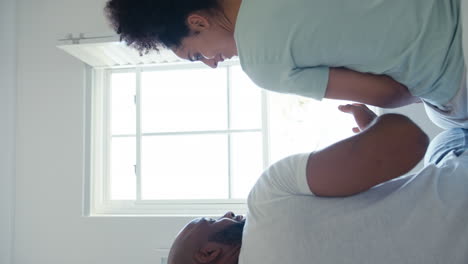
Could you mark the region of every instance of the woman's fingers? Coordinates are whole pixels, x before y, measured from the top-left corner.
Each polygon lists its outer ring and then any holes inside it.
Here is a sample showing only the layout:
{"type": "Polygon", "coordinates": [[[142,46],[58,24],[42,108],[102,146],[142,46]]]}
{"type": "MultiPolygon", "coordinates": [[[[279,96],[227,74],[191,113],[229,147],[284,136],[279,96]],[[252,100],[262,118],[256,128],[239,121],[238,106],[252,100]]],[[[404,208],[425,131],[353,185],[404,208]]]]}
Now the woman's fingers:
{"type": "Polygon", "coordinates": [[[358,133],[364,130],[377,116],[374,112],[369,109],[366,105],[357,103],[354,103],[350,104],[342,105],[338,106],[339,110],[345,113],[352,114],[356,122],[357,126],[356,128],[353,128],[353,132],[358,133]]]}
{"type": "Polygon", "coordinates": [[[347,113],[352,113],[354,109],[355,106],[354,106],[350,104],[345,104],[347,105],[339,105],[338,108],[340,111],[347,113]]]}

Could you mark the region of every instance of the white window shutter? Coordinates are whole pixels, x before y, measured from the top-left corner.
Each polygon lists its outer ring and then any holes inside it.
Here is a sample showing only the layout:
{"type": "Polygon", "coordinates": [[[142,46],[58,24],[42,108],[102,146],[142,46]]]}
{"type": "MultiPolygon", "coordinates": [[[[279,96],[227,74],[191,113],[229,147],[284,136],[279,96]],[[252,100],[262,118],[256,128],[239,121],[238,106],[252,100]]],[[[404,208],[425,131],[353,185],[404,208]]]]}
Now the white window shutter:
{"type": "Polygon", "coordinates": [[[158,52],[155,51],[141,56],[138,51],[128,46],[124,43],[119,41],[119,36],[93,37],[85,37],[81,34],[79,38],[73,38],[71,35],[68,39],[59,40],[59,45],[56,46],[94,68],[114,68],[134,66],[173,63],[181,62],[182,60],[175,55],[171,50],[162,49],[158,52]]]}

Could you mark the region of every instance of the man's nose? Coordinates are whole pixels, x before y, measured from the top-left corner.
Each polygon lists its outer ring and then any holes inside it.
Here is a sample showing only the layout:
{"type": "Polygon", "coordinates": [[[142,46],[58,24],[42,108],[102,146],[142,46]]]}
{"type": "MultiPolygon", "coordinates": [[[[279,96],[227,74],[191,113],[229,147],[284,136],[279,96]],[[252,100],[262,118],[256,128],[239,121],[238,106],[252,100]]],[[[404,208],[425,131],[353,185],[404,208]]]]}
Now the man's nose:
{"type": "Polygon", "coordinates": [[[235,217],[235,215],[232,211],[228,211],[225,215],[224,214],[222,218],[231,218],[231,219],[235,217]]]}

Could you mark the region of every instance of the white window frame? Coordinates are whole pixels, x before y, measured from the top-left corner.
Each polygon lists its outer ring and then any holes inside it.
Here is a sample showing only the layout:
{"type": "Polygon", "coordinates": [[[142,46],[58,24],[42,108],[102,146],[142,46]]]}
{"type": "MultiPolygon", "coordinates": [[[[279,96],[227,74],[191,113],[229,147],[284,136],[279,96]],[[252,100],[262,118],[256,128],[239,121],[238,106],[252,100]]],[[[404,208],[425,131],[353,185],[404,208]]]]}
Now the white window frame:
{"type": "MultiPolygon", "coordinates": [[[[247,210],[246,199],[192,200],[141,200],[141,194],[137,193],[136,201],[110,200],[110,194],[109,190],[103,192],[104,186],[108,186],[109,172],[105,170],[103,164],[107,159],[105,153],[109,153],[108,146],[99,140],[104,138],[108,139],[112,138],[108,130],[110,119],[106,117],[111,109],[104,109],[104,105],[110,108],[110,96],[105,96],[105,92],[110,90],[110,72],[132,72],[136,71],[140,73],[145,71],[179,69],[205,69],[205,64],[193,63],[169,63],[154,65],[107,67],[98,67],[86,66],[85,76],[86,84],[84,114],[84,126],[85,130],[84,147],[85,152],[84,161],[85,168],[83,194],[83,216],[136,216],[177,217],[218,216],[223,214],[228,210],[234,211],[238,214],[245,214],[247,210]],[[103,178],[103,174],[108,175],[103,178]]],[[[266,168],[270,164],[269,137],[269,111],[267,94],[263,89],[261,92],[262,114],[263,158],[263,167],[266,168]]],[[[222,62],[218,67],[227,67],[240,64],[237,61],[222,62]]],[[[370,108],[378,114],[382,114],[382,110],[375,107],[370,108]]],[[[228,72],[227,84],[230,91],[231,82],[228,72]]],[[[137,74],[136,83],[137,90],[140,82],[137,74]]],[[[137,181],[137,190],[141,188],[141,182],[137,181]]],[[[137,118],[141,117],[140,112],[137,108],[137,118]]],[[[137,137],[142,132],[137,130],[137,137]]],[[[137,163],[137,171],[141,167],[137,163]]],[[[140,123],[137,119],[137,128],[140,123]]],[[[138,95],[136,99],[139,102],[138,95]]]]}
{"type": "MultiPolygon", "coordinates": [[[[136,168],[137,186],[137,196],[135,201],[123,200],[110,200],[109,183],[110,175],[108,170],[109,158],[109,140],[112,136],[109,131],[110,113],[110,73],[136,72],[136,90],[140,89],[140,73],[147,71],[181,69],[202,69],[207,67],[200,63],[175,63],[168,64],[112,68],[93,68],[87,65],[86,72],[86,79],[85,134],[85,159],[84,214],[88,216],[132,215],[175,216],[191,217],[196,216],[216,216],[224,213],[229,209],[241,214],[247,212],[246,199],[174,200],[141,200],[140,150],[140,140],[137,138],[137,164],[136,168]]],[[[262,113],[262,127],[254,132],[261,132],[263,137],[263,168],[270,163],[268,137],[268,102],[266,94],[262,89],[261,93],[262,113]]],[[[141,139],[140,122],[140,110],[137,106],[137,128],[136,137],[141,139]]],[[[228,108],[229,106],[231,85],[230,70],[227,68],[228,108]]],[[[223,62],[217,67],[227,67],[239,65],[238,61],[223,62]]],[[[136,106],[140,105],[139,91],[136,91],[136,106]]],[[[234,130],[226,130],[228,135],[234,130]]],[[[231,114],[228,110],[228,119],[231,114]]]]}

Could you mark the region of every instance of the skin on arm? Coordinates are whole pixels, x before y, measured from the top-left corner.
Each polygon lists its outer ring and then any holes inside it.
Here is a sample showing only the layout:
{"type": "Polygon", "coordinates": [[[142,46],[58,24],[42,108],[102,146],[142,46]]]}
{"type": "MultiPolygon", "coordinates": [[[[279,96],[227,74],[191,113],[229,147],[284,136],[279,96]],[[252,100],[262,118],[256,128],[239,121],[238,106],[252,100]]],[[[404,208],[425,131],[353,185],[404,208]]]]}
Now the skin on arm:
{"type": "Polygon", "coordinates": [[[343,68],[330,68],[329,79],[325,97],[331,99],[348,100],[376,106],[384,108],[395,108],[419,102],[419,98],[411,95],[406,86],[394,80],[390,77],[385,75],[376,75],[368,73],[362,73],[343,68]]]}
{"type": "Polygon", "coordinates": [[[340,110],[354,115],[359,127],[352,130],[359,133],[349,138],[328,147],[309,156],[306,172],[308,185],[311,191],[318,196],[333,197],[341,197],[354,195],[367,190],[379,184],[398,177],[410,171],[423,158],[429,143],[428,137],[418,126],[405,116],[397,114],[386,114],[378,117],[363,105],[356,104],[352,105],[340,106],[340,110]]]}

